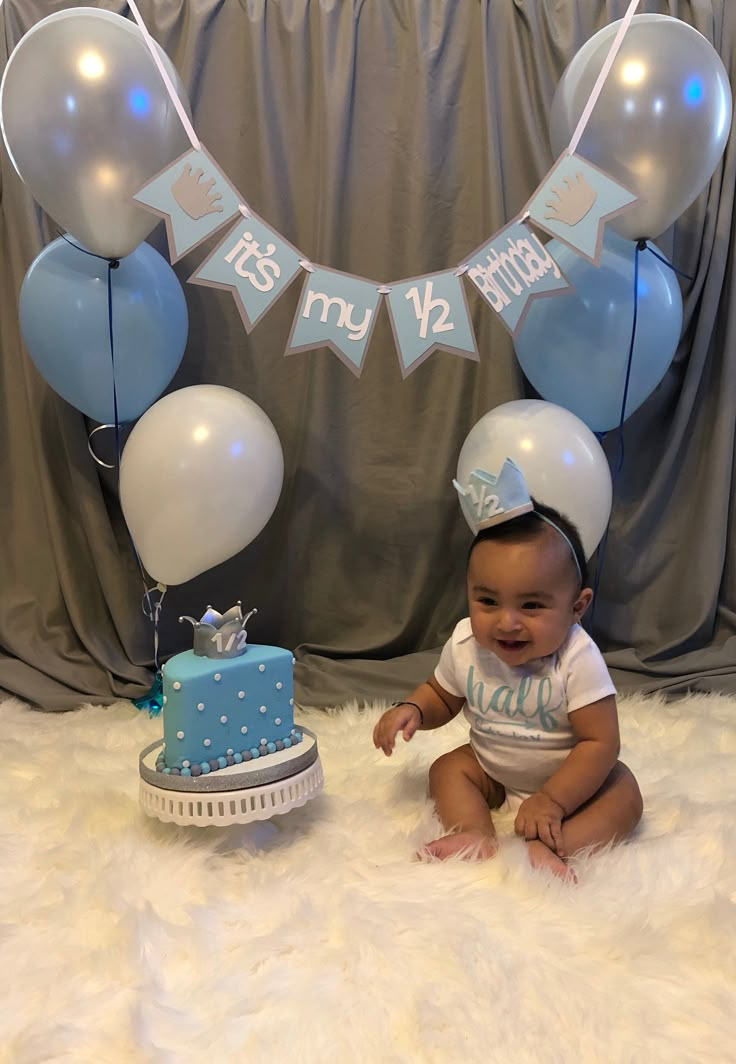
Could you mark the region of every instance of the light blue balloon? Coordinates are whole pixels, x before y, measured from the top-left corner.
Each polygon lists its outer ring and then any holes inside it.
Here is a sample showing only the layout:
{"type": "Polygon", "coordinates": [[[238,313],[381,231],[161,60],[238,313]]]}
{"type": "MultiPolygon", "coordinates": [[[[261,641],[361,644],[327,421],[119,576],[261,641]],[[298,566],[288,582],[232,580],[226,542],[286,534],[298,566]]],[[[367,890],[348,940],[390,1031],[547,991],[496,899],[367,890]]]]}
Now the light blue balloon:
{"type": "MultiPolygon", "coordinates": [[[[598,268],[555,239],[546,246],[575,290],[533,302],[515,342],[516,353],[527,379],[544,399],[568,409],[596,432],[606,432],[620,423],[633,320],[635,243],[608,229],[604,235],[602,258],[598,268]]],[[[676,273],[647,250],[639,253],[637,327],[625,413],[628,418],[652,392],[663,377],[674,355],[682,328],[682,300],[676,273]]]]}
{"type": "MultiPolygon", "coordinates": [[[[61,237],[45,247],[28,270],[20,293],[20,320],[23,338],[35,365],[53,389],[76,408],[101,423],[114,422],[113,381],[108,318],[107,261],[85,253],[61,237]]],[[[166,388],[181,362],[188,334],[188,316],[185,296],[177,276],[163,257],[145,242],[121,260],[118,268],[111,271],[115,377],[119,422],[124,423],[138,418],[166,388]]]]}

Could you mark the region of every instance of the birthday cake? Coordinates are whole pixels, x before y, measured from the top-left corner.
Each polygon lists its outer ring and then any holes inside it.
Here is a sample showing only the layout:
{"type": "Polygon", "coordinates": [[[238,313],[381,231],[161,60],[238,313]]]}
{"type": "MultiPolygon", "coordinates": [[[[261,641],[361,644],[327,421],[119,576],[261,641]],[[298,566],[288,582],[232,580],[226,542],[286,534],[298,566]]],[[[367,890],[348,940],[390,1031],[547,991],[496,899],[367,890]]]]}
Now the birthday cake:
{"type": "Polygon", "coordinates": [[[201,619],[181,617],[193,625],[193,649],[172,657],[163,668],[164,747],[156,763],[157,771],[169,774],[196,777],[284,750],[301,743],[302,735],[293,723],[293,657],[291,651],[275,646],[248,644],[245,626],[255,609],[244,617],[239,602],[222,616],[210,606],[201,619]]]}

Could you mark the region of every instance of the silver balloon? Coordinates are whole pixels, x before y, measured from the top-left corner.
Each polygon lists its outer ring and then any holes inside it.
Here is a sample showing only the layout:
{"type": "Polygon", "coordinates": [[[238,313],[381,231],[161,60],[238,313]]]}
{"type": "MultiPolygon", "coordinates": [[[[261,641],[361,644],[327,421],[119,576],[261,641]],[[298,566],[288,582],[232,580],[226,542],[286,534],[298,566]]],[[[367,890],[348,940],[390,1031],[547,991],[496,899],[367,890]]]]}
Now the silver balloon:
{"type": "MultiPolygon", "coordinates": [[[[669,16],[646,14],[634,16],[578,147],[577,151],[645,200],[612,223],[614,228],[627,238],[656,237],[669,227],[706,186],[723,153],[731,125],[732,103],[728,75],[720,57],[704,36],[684,22],[669,16]]],[[[577,53],[565,71],[557,87],[550,116],[550,140],[556,157],[567,147],[620,25],[614,22],[593,36],[577,53]]]]}
{"type": "MultiPolygon", "coordinates": [[[[157,218],[129,201],[132,193],[189,147],[189,140],[139,28],[119,15],[98,9],[74,8],[44,18],[23,37],[9,58],[0,88],[0,120],[7,148],[17,171],[43,209],[90,250],[107,257],[124,257],[140,244],[157,223],[157,218]]],[[[157,49],[186,109],[188,104],[179,76],[164,51],[157,49]]]]}

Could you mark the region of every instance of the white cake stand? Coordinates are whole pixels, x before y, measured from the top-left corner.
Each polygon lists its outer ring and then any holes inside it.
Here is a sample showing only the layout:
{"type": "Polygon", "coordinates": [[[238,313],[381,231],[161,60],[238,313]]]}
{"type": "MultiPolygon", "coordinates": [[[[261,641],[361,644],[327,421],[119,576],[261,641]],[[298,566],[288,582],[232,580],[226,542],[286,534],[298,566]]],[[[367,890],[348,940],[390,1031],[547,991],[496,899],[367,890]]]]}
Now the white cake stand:
{"type": "Polygon", "coordinates": [[[231,766],[205,776],[195,777],[174,776],[156,771],[156,756],[164,740],[153,743],[141,752],[139,760],[140,784],[140,803],[145,813],[164,822],[187,826],[226,826],[264,820],[304,805],[322,790],[324,779],[315,735],[304,728],[300,728],[304,740],[296,746],[243,764],[231,766]]]}

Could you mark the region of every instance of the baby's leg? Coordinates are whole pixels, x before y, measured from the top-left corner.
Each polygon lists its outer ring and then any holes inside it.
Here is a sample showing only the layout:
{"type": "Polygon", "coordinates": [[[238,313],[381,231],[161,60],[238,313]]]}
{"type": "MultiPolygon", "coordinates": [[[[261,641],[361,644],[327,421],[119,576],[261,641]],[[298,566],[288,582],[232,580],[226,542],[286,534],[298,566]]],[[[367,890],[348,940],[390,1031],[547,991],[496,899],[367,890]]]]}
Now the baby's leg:
{"type": "Polygon", "coordinates": [[[617,762],[601,788],[571,816],[562,822],[562,830],[565,852],[569,856],[586,847],[599,848],[609,843],[622,840],[635,828],[641,818],[643,807],[641,794],[634,776],[625,764],[617,762]]]}
{"type": "Polygon", "coordinates": [[[501,806],[505,796],[504,788],[485,773],[470,746],[470,744],[443,755],[432,764],[429,775],[430,792],[443,825],[449,833],[424,847],[427,854],[443,859],[464,850],[470,851],[468,855],[479,859],[494,857],[497,847],[496,836],[489,810],[501,806]]]}

